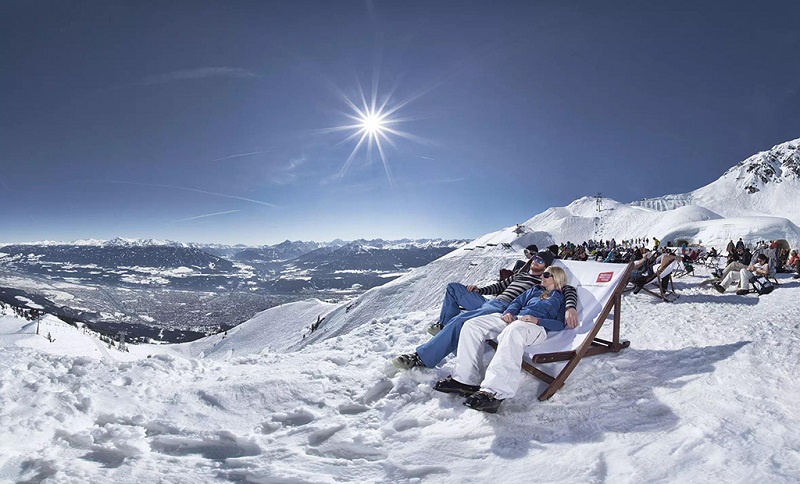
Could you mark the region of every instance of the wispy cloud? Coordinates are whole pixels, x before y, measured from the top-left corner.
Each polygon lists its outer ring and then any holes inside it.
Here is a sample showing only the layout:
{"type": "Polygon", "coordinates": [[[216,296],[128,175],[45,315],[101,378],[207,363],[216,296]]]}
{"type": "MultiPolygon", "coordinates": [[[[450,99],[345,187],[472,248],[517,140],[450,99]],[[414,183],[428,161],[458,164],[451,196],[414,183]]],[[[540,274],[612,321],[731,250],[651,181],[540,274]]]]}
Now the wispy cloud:
{"type": "Polygon", "coordinates": [[[154,184],[137,182],[133,182],[113,180],[105,180],[106,183],[124,184],[126,185],[143,186],[181,190],[188,191],[233,199],[245,201],[270,207],[278,208],[279,206],[271,203],[248,198],[225,194],[197,189],[186,187],[162,184],[154,184]]]}
{"type": "Polygon", "coordinates": [[[10,194],[11,192],[11,191],[9,187],[1,180],[0,179],[0,183],[10,194]]]}
{"type": "Polygon", "coordinates": [[[101,90],[102,91],[110,91],[139,86],[150,86],[182,81],[210,78],[223,78],[246,79],[259,78],[261,76],[249,70],[240,68],[222,67],[204,67],[202,68],[180,70],[157,75],[149,76],[137,81],[101,90]]]}
{"type": "Polygon", "coordinates": [[[239,78],[245,79],[260,77],[247,69],[224,67],[206,67],[194,69],[181,70],[153,76],[148,76],[138,83],[141,85],[153,85],[185,80],[189,80],[216,77],[239,78]]]}
{"type": "Polygon", "coordinates": [[[261,151],[256,151],[238,154],[228,156],[212,160],[211,161],[213,162],[222,161],[230,159],[242,157],[246,157],[269,152],[269,150],[263,150],[261,151]]]}
{"type": "Polygon", "coordinates": [[[238,212],[241,210],[229,210],[231,211],[226,211],[207,214],[176,220],[170,223],[177,223],[204,218],[222,215],[238,212]]]}
{"type": "Polygon", "coordinates": [[[398,180],[398,183],[407,186],[418,186],[435,185],[439,185],[459,183],[466,181],[466,178],[461,177],[459,178],[451,178],[433,179],[411,180],[398,180]]]}
{"type": "Polygon", "coordinates": [[[284,166],[277,168],[271,175],[271,181],[276,184],[283,185],[290,183],[297,178],[296,170],[300,167],[305,164],[307,160],[305,156],[302,156],[292,159],[284,166]]]}

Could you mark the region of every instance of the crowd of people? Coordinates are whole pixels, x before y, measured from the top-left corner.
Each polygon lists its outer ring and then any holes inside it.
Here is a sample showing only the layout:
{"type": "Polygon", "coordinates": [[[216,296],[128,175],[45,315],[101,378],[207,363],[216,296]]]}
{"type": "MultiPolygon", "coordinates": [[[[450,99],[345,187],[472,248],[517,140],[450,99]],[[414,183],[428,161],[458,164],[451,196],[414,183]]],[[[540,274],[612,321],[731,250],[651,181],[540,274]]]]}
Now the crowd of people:
{"type": "Polygon", "coordinates": [[[464,404],[473,409],[492,413],[497,412],[502,402],[515,395],[521,380],[521,365],[525,348],[543,343],[551,333],[575,328],[578,324],[578,298],[576,289],[567,284],[567,276],[563,269],[552,264],[555,259],[623,263],[634,262],[628,282],[634,285],[634,293],[675,260],[681,260],[685,266],[699,262],[715,266],[712,287],[722,293],[735,284],[739,295],[750,293],[750,284],[760,284],[756,279],[774,277],[775,272],[795,272],[794,279],[800,278],[800,258],[797,250],[790,250],[776,241],[760,242],[751,249],[740,239],[727,245],[724,256],[716,250],[687,244],[662,246],[657,238],[640,238],[617,242],[613,240],[590,240],[577,244],[567,242],[540,250],[536,245],[529,245],[524,251],[524,259],[519,260],[512,269],[503,269],[497,282],[483,286],[453,282],[447,285],[438,319],[426,329],[433,337],[410,353],[398,355],[391,363],[400,370],[420,367],[433,368],[452,353],[456,354],[453,374],[435,383],[434,390],[466,397],[464,404]],[[490,364],[482,370],[486,339],[496,339],[498,344],[490,364]]]}

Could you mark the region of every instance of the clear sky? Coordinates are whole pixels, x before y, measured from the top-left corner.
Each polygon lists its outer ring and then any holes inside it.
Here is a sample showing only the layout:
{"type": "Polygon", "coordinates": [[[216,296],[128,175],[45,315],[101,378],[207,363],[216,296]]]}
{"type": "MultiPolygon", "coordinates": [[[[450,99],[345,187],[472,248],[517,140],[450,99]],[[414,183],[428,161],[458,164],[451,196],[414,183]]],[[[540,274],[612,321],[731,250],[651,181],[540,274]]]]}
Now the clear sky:
{"type": "Polygon", "coordinates": [[[623,202],[700,188],[751,154],[800,135],[800,2],[638,1],[549,2],[391,1],[4,1],[0,5],[0,242],[135,237],[201,242],[269,244],[286,240],[425,237],[469,238],[523,221],[552,206],[564,206],[579,197],[599,193],[623,202]],[[357,129],[331,129],[356,124],[349,101],[362,108],[361,93],[384,108],[383,159],[376,147],[358,146],[357,129]]]}

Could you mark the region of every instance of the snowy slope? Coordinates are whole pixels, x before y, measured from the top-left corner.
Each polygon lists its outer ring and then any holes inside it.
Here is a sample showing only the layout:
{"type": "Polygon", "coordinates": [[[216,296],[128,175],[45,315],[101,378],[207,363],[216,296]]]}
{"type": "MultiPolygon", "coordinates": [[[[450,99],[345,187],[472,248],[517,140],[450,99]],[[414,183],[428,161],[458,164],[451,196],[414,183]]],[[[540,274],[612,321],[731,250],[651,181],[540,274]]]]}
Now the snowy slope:
{"type": "Polygon", "coordinates": [[[800,283],[784,278],[775,293],[765,297],[722,295],[697,285],[701,278],[684,277],[675,284],[682,297],[674,304],[659,303],[646,294],[626,296],[623,301],[623,334],[633,345],[619,355],[588,358],[581,363],[562,389],[547,403],[535,400],[543,384],[526,377],[518,396],[505,403],[499,415],[487,415],[467,409],[459,398],[434,392],[430,384],[449,373],[453,360],[434,370],[396,372],[387,361],[429,339],[424,328],[435,316],[444,285],[449,281],[489,282],[499,267],[511,265],[519,251],[487,246],[483,249],[460,250],[332,311],[315,334],[301,339],[306,327],[327,305],[315,301],[268,310],[225,337],[225,347],[210,351],[220,340],[172,346],[141,345],[127,354],[108,348],[108,357],[97,358],[79,330],[63,328],[53,343],[32,334],[31,323],[5,315],[0,322],[0,481],[107,482],[484,482],[502,476],[506,481],[629,482],[655,481],[796,482],[800,477],[800,414],[794,400],[800,388],[792,363],[800,358],[800,283]],[[56,344],[73,340],[72,353],[54,350],[56,344]],[[275,337],[274,347],[289,345],[280,352],[265,350],[275,337]],[[266,328],[286,328],[286,336],[266,328]],[[38,338],[36,345],[19,344],[38,338]]]}
{"type": "Polygon", "coordinates": [[[799,247],[798,236],[800,232],[800,227],[785,218],[759,216],[755,217],[739,217],[710,220],[704,222],[690,223],[675,226],[663,234],[664,240],[678,240],[701,241],[708,246],[723,247],[731,240],[736,241],[740,237],[748,241],[787,239],[793,247],[799,247]]]}
{"type": "MultiPolygon", "coordinates": [[[[701,206],[687,205],[664,211],[624,204],[604,198],[601,212],[597,211],[595,198],[587,197],[575,201],[566,207],[552,208],[525,222],[523,226],[528,232],[524,236],[541,247],[567,241],[580,242],[591,239],[613,239],[620,240],[656,237],[663,241],[686,240],[723,249],[729,240],[737,241],[740,236],[749,243],[765,240],[785,239],[794,247],[800,245],[800,227],[786,218],[762,216],[723,217],[701,206]],[[601,218],[601,229],[597,230],[597,217],[601,218]]],[[[800,185],[797,192],[800,197],[800,185]]]]}
{"type": "Polygon", "coordinates": [[[675,226],[695,222],[701,222],[722,218],[717,214],[700,206],[686,206],[665,212],[661,212],[646,208],[628,205],[609,199],[603,199],[600,211],[598,211],[596,199],[592,197],[583,197],[564,207],[552,208],[526,221],[523,225],[532,234],[544,232],[550,235],[550,239],[533,237],[534,242],[541,246],[570,241],[578,243],[591,239],[607,239],[614,238],[618,241],[637,238],[654,237],[660,238],[675,226]],[[598,220],[601,225],[598,230],[598,220]],[[556,241],[544,244],[550,240],[556,241]]]}
{"type": "Polygon", "coordinates": [[[231,329],[224,334],[218,334],[189,343],[178,345],[174,345],[174,349],[188,356],[197,357],[229,358],[242,355],[284,351],[290,346],[299,342],[309,331],[309,327],[316,322],[318,317],[323,317],[338,305],[314,299],[286,304],[263,311],[247,321],[231,329]]]}

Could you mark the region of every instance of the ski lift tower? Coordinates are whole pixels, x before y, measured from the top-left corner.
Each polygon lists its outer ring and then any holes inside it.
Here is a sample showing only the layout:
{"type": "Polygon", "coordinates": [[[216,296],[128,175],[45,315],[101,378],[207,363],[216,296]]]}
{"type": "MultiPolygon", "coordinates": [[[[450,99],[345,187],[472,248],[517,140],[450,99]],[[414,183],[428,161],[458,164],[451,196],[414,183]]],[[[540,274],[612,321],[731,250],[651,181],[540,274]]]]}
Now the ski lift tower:
{"type": "Polygon", "coordinates": [[[603,198],[602,195],[599,191],[595,197],[596,207],[596,211],[597,213],[594,220],[595,221],[594,232],[594,238],[597,240],[602,239],[603,229],[602,210],[603,212],[602,203],[603,198]]]}

